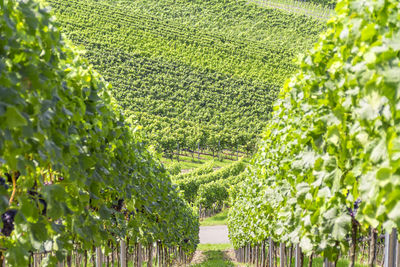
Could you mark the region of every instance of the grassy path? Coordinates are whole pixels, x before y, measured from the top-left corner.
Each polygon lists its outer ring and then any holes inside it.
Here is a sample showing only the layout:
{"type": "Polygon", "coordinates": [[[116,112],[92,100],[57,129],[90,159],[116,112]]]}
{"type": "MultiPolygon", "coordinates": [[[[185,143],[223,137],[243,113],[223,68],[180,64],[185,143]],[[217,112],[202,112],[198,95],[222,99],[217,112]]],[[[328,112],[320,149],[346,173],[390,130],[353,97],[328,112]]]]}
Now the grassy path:
{"type": "Polygon", "coordinates": [[[229,165],[236,161],[236,157],[235,160],[227,159],[222,159],[220,160],[216,157],[213,159],[213,157],[208,155],[201,155],[201,156],[200,160],[199,158],[198,160],[197,153],[193,159],[190,155],[184,156],[180,155],[180,161],[178,162],[176,158],[172,160],[168,158],[162,158],[162,161],[166,166],[179,163],[180,164],[182,169],[190,170],[193,169],[203,166],[203,165],[208,163],[213,160],[213,165],[215,167],[224,167],[229,165]]]}
{"type": "MultiPolygon", "coordinates": [[[[191,265],[190,266],[198,267],[202,266],[207,267],[219,267],[244,266],[253,266],[245,264],[236,262],[233,249],[232,244],[199,244],[197,252],[191,265]]],[[[227,220],[228,208],[220,213],[208,218],[202,219],[200,223],[203,230],[208,227],[210,228],[227,225],[227,220]]],[[[318,257],[313,259],[312,267],[323,267],[323,259],[320,257],[318,257]]],[[[349,266],[349,261],[346,259],[340,259],[337,264],[337,267],[342,267],[349,266]]],[[[355,263],[355,267],[367,267],[366,264],[355,263]]],[[[304,257],[304,266],[308,266],[308,257],[304,257]]],[[[294,266],[294,258],[293,260],[292,266],[294,266]]],[[[279,257],[278,260],[279,263],[279,257]]]]}
{"type": "MultiPolygon", "coordinates": [[[[202,259],[199,263],[195,263],[189,266],[194,267],[232,267],[236,266],[241,267],[249,267],[254,265],[249,265],[241,263],[236,262],[233,256],[233,249],[227,249],[225,250],[216,248],[215,250],[203,251],[198,251],[202,254],[198,257],[202,259]]],[[[323,267],[323,259],[319,257],[314,259],[313,260],[312,267],[323,267]]],[[[345,267],[349,266],[349,261],[346,259],[340,259],[337,264],[337,267],[345,267]]],[[[364,264],[356,263],[354,267],[368,267],[368,265],[364,264]]],[[[308,259],[305,257],[303,266],[308,266],[308,259]]],[[[293,260],[292,266],[294,266],[294,262],[293,260]]],[[[279,263],[279,258],[278,261],[279,263]]]]}
{"type": "Polygon", "coordinates": [[[211,250],[213,251],[208,251],[204,252],[204,257],[205,255],[206,259],[204,262],[192,265],[190,266],[198,267],[202,266],[203,267],[232,267],[236,265],[231,261],[232,260],[227,259],[224,252],[219,250],[211,250]]]}
{"type": "Polygon", "coordinates": [[[233,248],[231,244],[200,244],[197,251],[193,261],[192,262],[191,267],[230,267],[239,266],[243,267],[248,265],[237,263],[234,258],[234,253],[233,248]]]}
{"type": "Polygon", "coordinates": [[[226,225],[227,223],[228,209],[226,209],[221,212],[211,217],[210,217],[203,219],[200,220],[200,225],[203,226],[207,226],[222,225],[226,225]]]}
{"type": "MultiPolygon", "coordinates": [[[[246,265],[235,262],[233,247],[229,242],[224,244],[199,244],[196,254],[192,262],[191,267],[224,267],[247,266],[246,265]]],[[[200,223],[201,227],[205,228],[210,227],[210,228],[224,226],[226,227],[227,220],[228,208],[220,213],[208,218],[202,219],[200,223]]]]}

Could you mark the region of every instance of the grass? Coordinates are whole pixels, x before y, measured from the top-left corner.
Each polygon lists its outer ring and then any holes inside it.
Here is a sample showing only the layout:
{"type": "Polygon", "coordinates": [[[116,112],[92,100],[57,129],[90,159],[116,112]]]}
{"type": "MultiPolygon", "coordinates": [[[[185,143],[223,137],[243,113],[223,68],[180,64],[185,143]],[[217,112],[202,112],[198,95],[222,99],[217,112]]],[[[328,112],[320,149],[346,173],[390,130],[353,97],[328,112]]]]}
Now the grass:
{"type": "Polygon", "coordinates": [[[206,259],[203,263],[195,264],[191,265],[191,267],[236,267],[234,266],[247,267],[252,265],[250,265],[241,263],[233,262],[227,258],[224,251],[225,251],[234,247],[230,244],[199,244],[198,249],[198,250],[203,252],[206,257],[206,259]]]}
{"type": "Polygon", "coordinates": [[[228,224],[227,223],[227,218],[229,209],[226,209],[221,212],[211,217],[206,218],[200,221],[200,225],[203,226],[222,225],[228,224]]]}
{"type": "MultiPolygon", "coordinates": [[[[182,170],[187,169],[194,169],[199,167],[204,164],[206,163],[204,162],[186,162],[180,161],[180,163],[182,170]]],[[[176,160],[172,161],[169,159],[163,158],[162,161],[167,167],[170,164],[178,162],[176,160]]]]}
{"type": "Polygon", "coordinates": [[[233,267],[235,266],[234,263],[224,258],[224,253],[221,251],[215,250],[211,250],[213,251],[209,251],[205,252],[206,260],[206,261],[199,264],[192,265],[190,266],[197,267],[233,267]]]}
{"type": "MultiPolygon", "coordinates": [[[[197,155],[195,155],[194,159],[190,156],[180,156],[180,164],[182,169],[194,169],[200,167],[205,164],[211,161],[214,161],[213,167],[224,167],[229,165],[233,163],[234,161],[226,159],[219,160],[216,158],[213,160],[212,156],[205,155],[201,155],[200,161],[197,157],[197,155]]],[[[179,162],[177,160],[177,159],[172,160],[168,158],[162,158],[162,162],[166,165],[168,166],[170,164],[179,162]]]]}
{"type": "MultiPolygon", "coordinates": [[[[312,267],[319,267],[323,266],[323,263],[324,259],[320,257],[316,257],[318,258],[313,258],[312,267]]],[[[339,259],[339,260],[337,263],[336,267],[348,267],[349,265],[349,260],[345,259],[339,259]]],[[[366,264],[357,263],[356,262],[355,267],[368,267],[368,265],[366,264]]],[[[308,266],[309,258],[305,256],[303,266],[308,266]]],[[[294,260],[293,258],[291,266],[293,266],[295,265],[294,260]]],[[[280,260],[278,256],[278,265],[280,260]]]]}
{"type": "Polygon", "coordinates": [[[233,248],[232,244],[199,244],[197,248],[197,250],[205,252],[208,251],[214,251],[218,250],[222,251],[224,250],[231,249],[233,248]]]}
{"type": "MultiPolygon", "coordinates": [[[[348,267],[349,265],[349,260],[345,259],[339,259],[339,260],[336,266],[339,267],[348,267]]],[[[319,267],[319,266],[323,266],[323,259],[321,258],[315,258],[314,260],[313,258],[313,262],[312,266],[319,267]]],[[[355,267],[366,267],[369,265],[357,263],[356,262],[355,267]]],[[[308,264],[308,259],[304,258],[306,259],[304,260],[306,267],[308,264]]]]}

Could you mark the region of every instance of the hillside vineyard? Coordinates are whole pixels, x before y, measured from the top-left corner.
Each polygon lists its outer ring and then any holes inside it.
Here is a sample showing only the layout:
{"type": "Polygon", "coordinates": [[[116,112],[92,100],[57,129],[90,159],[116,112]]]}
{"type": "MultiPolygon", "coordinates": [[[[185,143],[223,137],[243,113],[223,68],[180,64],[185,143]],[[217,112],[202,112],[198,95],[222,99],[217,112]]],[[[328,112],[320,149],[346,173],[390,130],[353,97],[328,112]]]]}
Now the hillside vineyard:
{"type": "Polygon", "coordinates": [[[296,68],[293,62],[297,54],[310,48],[324,27],[324,22],[304,16],[289,14],[241,1],[181,1],[163,0],[159,1],[49,0],[63,32],[76,45],[82,45],[86,50],[85,56],[113,87],[112,92],[121,105],[127,110],[135,112],[135,119],[150,132],[149,136],[162,151],[177,149],[178,142],[181,148],[207,147],[211,149],[220,148],[253,150],[256,136],[263,129],[270,113],[272,104],[280,87],[296,68]],[[160,136],[168,136],[169,140],[161,141],[160,136]],[[159,127],[162,121],[168,127],[159,127]]]}
{"type": "Polygon", "coordinates": [[[258,267],[341,266],[400,267],[400,103],[400,0],[135,0],[0,0],[0,267],[71,267],[90,266],[150,267],[187,266],[197,267],[250,266],[258,267]]]}

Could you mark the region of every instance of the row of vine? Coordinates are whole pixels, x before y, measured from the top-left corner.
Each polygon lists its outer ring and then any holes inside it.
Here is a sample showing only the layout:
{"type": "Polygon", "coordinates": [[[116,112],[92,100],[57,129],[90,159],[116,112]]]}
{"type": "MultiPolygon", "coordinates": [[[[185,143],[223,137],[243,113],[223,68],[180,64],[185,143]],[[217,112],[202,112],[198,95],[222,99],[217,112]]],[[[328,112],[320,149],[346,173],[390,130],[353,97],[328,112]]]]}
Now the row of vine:
{"type": "Polygon", "coordinates": [[[400,226],[399,178],[400,164],[399,128],[400,78],[400,14],[398,1],[388,0],[378,2],[370,0],[361,1],[343,0],[336,5],[337,15],[328,21],[328,28],[310,52],[300,60],[301,71],[285,84],[263,137],[259,150],[252,162],[251,175],[234,199],[229,215],[229,227],[230,237],[236,248],[261,243],[270,237],[276,242],[299,245],[308,256],[313,252],[334,262],[338,260],[339,254],[351,250],[350,257],[354,264],[359,233],[367,235],[380,229],[388,232],[400,226]]]}
{"type": "Polygon", "coordinates": [[[163,151],[169,152],[178,149],[192,149],[197,146],[233,150],[243,148],[253,152],[255,139],[263,129],[278,91],[286,77],[294,72],[296,68],[292,62],[294,55],[310,47],[324,27],[320,20],[285,13],[277,10],[264,8],[244,1],[173,1],[169,0],[155,1],[114,1],[75,0],[71,1],[49,0],[62,30],[75,44],[84,46],[87,51],[85,56],[106,79],[113,84],[113,94],[126,110],[134,111],[139,124],[143,125],[151,140],[163,151]]]}
{"type": "Polygon", "coordinates": [[[35,252],[48,252],[44,265],[54,266],[72,251],[87,251],[96,246],[106,251],[110,249],[110,244],[116,244],[121,240],[129,240],[130,244],[152,244],[160,241],[163,247],[180,247],[188,256],[194,251],[198,242],[198,213],[185,202],[171,181],[165,169],[150,150],[139,129],[127,121],[109,93],[109,86],[62,36],[54,24],[54,19],[45,5],[32,0],[22,1],[2,0],[0,4],[0,26],[1,30],[0,47],[0,177],[0,209],[2,224],[0,241],[1,259],[12,266],[27,266],[31,254],[35,252]]]}

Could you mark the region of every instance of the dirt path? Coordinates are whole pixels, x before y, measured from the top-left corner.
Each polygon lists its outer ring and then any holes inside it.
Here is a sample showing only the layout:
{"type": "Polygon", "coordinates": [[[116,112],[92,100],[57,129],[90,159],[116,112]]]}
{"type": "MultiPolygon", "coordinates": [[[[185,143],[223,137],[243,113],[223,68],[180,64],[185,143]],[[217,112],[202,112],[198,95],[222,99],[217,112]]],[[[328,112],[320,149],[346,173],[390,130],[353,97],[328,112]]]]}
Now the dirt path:
{"type": "Polygon", "coordinates": [[[226,225],[219,225],[215,226],[201,226],[199,235],[201,244],[223,244],[230,243],[230,241],[228,237],[228,229],[226,225]]]}
{"type": "Polygon", "coordinates": [[[203,251],[201,251],[197,250],[194,255],[192,260],[191,261],[190,265],[193,265],[203,263],[206,259],[207,258],[206,255],[204,255],[203,251]]]}
{"type": "Polygon", "coordinates": [[[226,267],[248,267],[248,265],[241,263],[237,262],[235,256],[234,250],[232,249],[226,249],[228,250],[212,251],[196,251],[192,261],[191,260],[190,266],[195,267],[207,266],[226,267]]]}
{"type": "MultiPolygon", "coordinates": [[[[235,260],[233,248],[228,250],[209,250],[202,251],[198,250],[196,251],[190,264],[190,266],[194,266],[199,267],[207,264],[211,261],[215,263],[217,261],[218,266],[223,267],[228,267],[241,266],[233,263],[235,260]]],[[[230,243],[228,236],[228,229],[226,225],[217,225],[215,226],[200,226],[200,231],[199,236],[200,240],[200,244],[226,244],[230,243]]]]}
{"type": "Polygon", "coordinates": [[[235,252],[234,249],[227,249],[229,250],[224,250],[223,253],[224,253],[224,257],[228,260],[232,262],[236,262],[235,252]]]}

